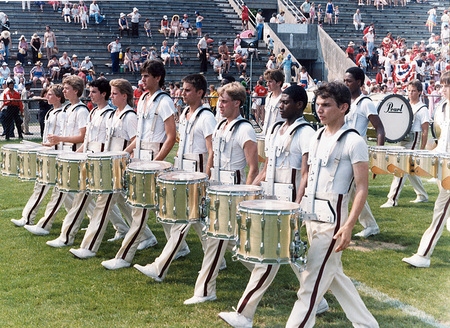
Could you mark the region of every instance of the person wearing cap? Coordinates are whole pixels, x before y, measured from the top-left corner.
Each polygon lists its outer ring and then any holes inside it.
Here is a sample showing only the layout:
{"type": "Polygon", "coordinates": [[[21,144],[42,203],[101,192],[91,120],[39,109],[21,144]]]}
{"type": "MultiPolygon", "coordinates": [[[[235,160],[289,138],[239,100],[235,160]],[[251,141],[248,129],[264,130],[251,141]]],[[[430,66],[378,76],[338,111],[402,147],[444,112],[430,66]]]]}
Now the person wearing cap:
{"type": "Polygon", "coordinates": [[[169,37],[170,38],[172,31],[174,34],[174,38],[178,38],[178,36],[180,28],[180,24],[179,15],[176,15],[176,14],[172,16],[172,19],[170,24],[169,37]]]}
{"type": "Polygon", "coordinates": [[[77,75],[80,69],[81,65],[80,61],[78,61],[78,58],[76,54],[74,54],[72,55],[71,64],[71,68],[74,75],[77,75]]]}
{"type": "Polygon", "coordinates": [[[152,38],[151,25],[150,19],[148,18],[146,18],[144,24],[144,29],[148,38],[152,38]]]}
{"type": "Polygon", "coordinates": [[[28,48],[28,44],[26,39],[24,35],[21,35],[19,39],[18,47],[17,58],[22,64],[23,66],[25,63],[25,59],[27,55],[28,48]]]}
{"type": "Polygon", "coordinates": [[[346,53],[347,57],[353,61],[354,63],[355,61],[354,52],[354,48],[353,48],[355,44],[354,43],[353,41],[350,41],[347,48],[346,49],[346,53]]]}
{"type": "Polygon", "coordinates": [[[85,56],[84,60],[82,61],[80,66],[81,66],[82,69],[87,69],[85,70],[93,69],[94,67],[93,63],[92,62],[90,57],[89,56],[85,56]]]}
{"type": "Polygon", "coordinates": [[[204,18],[204,17],[200,15],[199,11],[195,11],[196,18],[195,20],[196,22],[197,38],[201,38],[202,36],[202,26],[204,18]]]}
{"type": "Polygon", "coordinates": [[[20,61],[16,61],[15,65],[13,69],[13,75],[17,86],[17,84],[19,84],[20,79],[23,78],[24,78],[25,72],[25,70],[20,61]]]}
{"type": "Polygon", "coordinates": [[[362,20],[361,14],[359,9],[358,8],[353,16],[353,25],[355,26],[355,30],[364,30],[365,23],[362,20]]]}
{"type": "Polygon", "coordinates": [[[54,33],[51,29],[49,25],[46,26],[46,31],[44,34],[44,46],[46,50],[47,61],[48,60],[50,60],[51,56],[53,53],[53,49],[57,46],[56,41],[56,37],[54,33]]]}
{"type": "Polygon", "coordinates": [[[89,16],[95,19],[95,23],[98,24],[99,24],[104,20],[105,16],[100,14],[100,10],[98,5],[96,2],[96,0],[93,0],[89,8],[89,16]]]}
{"type": "Polygon", "coordinates": [[[34,33],[31,38],[30,43],[31,50],[32,56],[32,63],[33,63],[37,62],[40,58],[39,59],[39,54],[41,50],[41,47],[42,43],[40,38],[37,33],[34,33]]]}
{"type": "Polygon", "coordinates": [[[130,36],[129,29],[129,27],[127,17],[124,13],[120,13],[120,16],[118,20],[118,24],[119,34],[121,39],[126,31],[128,37],[130,36]]]}
{"type": "Polygon", "coordinates": [[[163,33],[165,38],[168,39],[168,36],[170,32],[169,22],[168,20],[168,16],[166,15],[164,15],[160,23],[160,32],[163,33]]]}
{"type": "Polygon", "coordinates": [[[0,42],[2,42],[4,46],[4,51],[3,58],[5,62],[8,62],[9,56],[9,46],[11,42],[10,32],[5,30],[6,31],[2,31],[0,35],[0,42]]]}
{"type": "Polygon", "coordinates": [[[7,88],[3,94],[3,105],[2,110],[3,114],[4,130],[6,140],[8,140],[14,136],[14,123],[18,131],[19,139],[23,139],[23,135],[21,126],[23,122],[21,116],[23,113],[23,104],[21,100],[21,94],[14,89],[14,81],[12,78],[8,78],[6,81],[7,88]]]}
{"type": "Polygon", "coordinates": [[[209,35],[206,33],[199,41],[197,45],[198,50],[199,54],[200,64],[200,73],[206,73],[207,71],[207,67],[208,63],[207,58],[207,51],[208,45],[207,40],[209,35]]]}
{"type": "Polygon", "coordinates": [[[180,21],[180,25],[181,37],[184,38],[184,35],[187,39],[188,33],[190,33],[192,38],[193,36],[193,30],[187,14],[185,13],[180,21]]]}
{"type": "Polygon", "coordinates": [[[375,37],[373,27],[370,27],[368,31],[369,32],[365,34],[363,38],[367,45],[368,54],[369,60],[372,56],[375,45],[374,42],[375,41],[375,37]]]}
{"type": "Polygon", "coordinates": [[[127,17],[130,17],[131,23],[131,36],[134,38],[138,38],[139,36],[139,20],[141,16],[141,15],[139,12],[138,8],[134,7],[132,12],[127,15],[127,17]]]}
{"type": "Polygon", "coordinates": [[[9,68],[7,63],[5,62],[3,62],[1,67],[0,70],[0,82],[2,86],[3,84],[3,82],[7,80],[10,76],[11,72],[9,68]]]}

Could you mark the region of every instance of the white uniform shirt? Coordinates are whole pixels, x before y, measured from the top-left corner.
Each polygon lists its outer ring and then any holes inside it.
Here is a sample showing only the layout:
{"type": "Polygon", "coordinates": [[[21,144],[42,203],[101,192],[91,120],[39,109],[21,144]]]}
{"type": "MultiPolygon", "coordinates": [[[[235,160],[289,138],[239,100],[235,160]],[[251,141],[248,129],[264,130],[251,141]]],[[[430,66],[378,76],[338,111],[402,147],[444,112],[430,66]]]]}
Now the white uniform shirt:
{"type": "Polygon", "coordinates": [[[438,107],[435,112],[434,120],[434,124],[436,124],[441,128],[441,133],[438,140],[438,144],[434,151],[441,152],[448,152],[450,148],[449,149],[450,131],[450,109],[448,105],[447,106],[448,101],[443,101],[438,107]]]}
{"type": "Polygon", "coordinates": [[[361,98],[367,96],[361,95],[352,102],[349,113],[345,117],[345,122],[349,127],[357,130],[362,137],[366,137],[367,127],[368,129],[369,117],[371,115],[378,115],[377,109],[373,103],[370,99],[365,99],[360,102],[361,98]]]}
{"type": "Polygon", "coordinates": [[[112,137],[122,138],[128,141],[135,137],[137,132],[137,115],[132,113],[128,113],[124,115],[120,120],[120,118],[125,112],[129,110],[134,110],[128,104],[120,113],[116,112],[113,116],[111,124],[112,133],[112,137]]]}
{"type": "Polygon", "coordinates": [[[89,112],[86,106],[80,101],[80,102],[74,105],[69,105],[66,110],[66,122],[63,129],[63,136],[74,136],[79,135],[79,131],[81,128],[85,128],[89,120],[89,112]]]}
{"type": "Polygon", "coordinates": [[[87,127],[86,134],[87,142],[93,142],[106,143],[106,131],[107,123],[110,119],[111,110],[114,109],[107,104],[104,108],[100,109],[93,109],[94,113],[91,113],[91,121],[87,124],[86,129],[87,127]]]}
{"type": "Polygon", "coordinates": [[[66,114],[61,107],[54,109],[50,110],[45,116],[44,124],[43,139],[43,143],[48,143],[48,134],[56,135],[61,136],[63,132],[63,127],[65,123],[65,118],[66,114]]]}
{"type": "Polygon", "coordinates": [[[411,132],[421,132],[422,130],[422,124],[430,121],[429,113],[428,109],[424,103],[420,101],[417,104],[413,105],[411,103],[412,111],[414,114],[415,112],[413,122],[411,129],[411,132]]]}
{"type": "Polygon", "coordinates": [[[277,97],[273,97],[271,92],[266,98],[264,123],[263,132],[264,136],[267,133],[268,127],[273,125],[276,122],[282,120],[279,109],[279,103],[281,98],[281,94],[277,97]]]}

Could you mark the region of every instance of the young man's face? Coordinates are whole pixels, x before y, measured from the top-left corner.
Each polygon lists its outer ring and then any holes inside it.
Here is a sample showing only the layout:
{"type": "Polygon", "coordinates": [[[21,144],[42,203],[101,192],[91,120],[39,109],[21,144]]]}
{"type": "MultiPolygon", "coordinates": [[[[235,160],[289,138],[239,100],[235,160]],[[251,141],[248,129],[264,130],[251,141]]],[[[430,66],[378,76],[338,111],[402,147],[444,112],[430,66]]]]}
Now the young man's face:
{"type": "Polygon", "coordinates": [[[295,117],[300,111],[300,110],[302,103],[300,102],[294,102],[293,99],[286,94],[282,94],[281,97],[279,105],[280,113],[280,114],[283,119],[289,119],[295,117]]]}
{"type": "Polygon", "coordinates": [[[73,100],[78,99],[78,91],[76,90],[70,85],[66,83],[66,84],[63,85],[63,91],[65,98],[69,100],[69,101],[73,100]]]}
{"type": "Polygon", "coordinates": [[[148,73],[142,73],[141,77],[144,85],[147,90],[152,90],[156,88],[156,87],[159,88],[159,85],[160,77],[155,77],[152,75],[148,73]]]}
{"type": "Polygon", "coordinates": [[[326,125],[331,124],[342,118],[345,114],[346,109],[344,105],[339,106],[334,99],[330,97],[328,98],[323,98],[319,96],[316,100],[316,111],[322,124],[326,125]]]}
{"type": "Polygon", "coordinates": [[[104,97],[105,95],[104,93],[100,93],[99,89],[96,87],[92,87],[91,85],[90,89],[90,93],[89,95],[91,99],[91,100],[94,104],[98,104],[103,101],[104,101],[104,97]]]}
{"type": "Polygon", "coordinates": [[[274,91],[280,89],[281,89],[281,82],[277,82],[274,80],[270,78],[269,78],[267,79],[266,80],[266,85],[269,92],[274,91]]]}
{"type": "Polygon", "coordinates": [[[343,82],[350,90],[350,91],[352,94],[360,88],[361,86],[359,82],[360,81],[355,80],[355,79],[352,74],[349,73],[345,73],[343,82]]]}
{"type": "Polygon", "coordinates": [[[111,89],[111,95],[110,97],[113,104],[114,105],[118,107],[121,107],[125,105],[127,100],[127,95],[125,94],[120,93],[119,89],[116,87],[112,86],[111,89]]]}
{"type": "Polygon", "coordinates": [[[236,110],[239,110],[240,102],[239,100],[234,100],[227,94],[229,93],[223,92],[219,97],[219,107],[220,113],[223,117],[227,118],[231,117],[235,114],[236,110]]]}
{"type": "MultiPolygon", "coordinates": [[[[183,82],[183,89],[182,93],[183,101],[188,105],[194,105],[200,101],[201,101],[203,92],[202,90],[196,90],[192,84],[190,83],[183,82]]],[[[195,108],[191,109],[195,111],[195,108]]]]}
{"type": "Polygon", "coordinates": [[[409,100],[414,103],[418,101],[420,97],[420,93],[415,86],[411,85],[409,85],[407,89],[408,95],[409,100]]]}

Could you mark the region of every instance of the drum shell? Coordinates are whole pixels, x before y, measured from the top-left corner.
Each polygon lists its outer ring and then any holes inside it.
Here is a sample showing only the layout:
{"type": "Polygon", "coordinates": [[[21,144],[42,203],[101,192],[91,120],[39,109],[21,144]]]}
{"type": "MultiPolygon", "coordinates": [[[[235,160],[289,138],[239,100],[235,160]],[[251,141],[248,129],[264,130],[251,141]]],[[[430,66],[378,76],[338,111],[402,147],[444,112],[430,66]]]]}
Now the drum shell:
{"type": "Polygon", "coordinates": [[[56,184],[59,190],[63,192],[80,192],[86,190],[86,165],[85,165],[87,157],[85,153],[67,153],[59,155],[56,159],[56,184]]]}
{"type": "Polygon", "coordinates": [[[264,193],[262,187],[249,185],[217,185],[208,187],[206,191],[207,195],[207,204],[210,204],[206,214],[207,214],[206,223],[207,236],[212,238],[228,240],[235,239],[236,233],[236,218],[237,206],[241,201],[259,199],[263,198],[264,193]]]}
{"type": "Polygon", "coordinates": [[[439,157],[438,153],[427,151],[416,151],[413,155],[414,169],[415,175],[428,178],[437,178],[438,176],[439,161],[439,157]]]}
{"type": "Polygon", "coordinates": [[[27,149],[31,148],[32,146],[24,144],[10,144],[2,146],[1,152],[1,171],[2,175],[7,176],[18,176],[19,172],[18,150],[27,149]]]}
{"type": "Polygon", "coordinates": [[[47,150],[50,148],[41,146],[39,147],[35,147],[27,149],[20,149],[17,151],[18,161],[18,176],[20,180],[27,181],[32,181],[36,180],[37,176],[37,153],[42,150],[47,150]]]}
{"type": "Polygon", "coordinates": [[[118,151],[116,152],[106,152],[90,154],[87,155],[86,166],[87,183],[86,188],[90,193],[97,194],[118,192],[123,190],[123,181],[129,155],[127,152],[118,151]]]}
{"type": "Polygon", "coordinates": [[[389,150],[400,150],[405,148],[401,146],[369,146],[369,167],[374,174],[390,174],[388,167],[388,157],[386,153],[389,150]]]}
{"type": "Polygon", "coordinates": [[[56,183],[56,158],[60,155],[67,152],[63,150],[52,150],[38,151],[37,156],[37,182],[42,184],[55,185],[56,183]]]}
{"type": "Polygon", "coordinates": [[[394,150],[396,151],[388,150],[386,153],[388,157],[388,171],[399,177],[405,174],[414,174],[414,163],[412,157],[415,151],[409,150],[402,149],[404,150],[394,150]]]}
{"type": "Polygon", "coordinates": [[[441,155],[440,161],[441,169],[441,184],[444,189],[449,190],[450,190],[450,155],[441,155]]]}
{"type": "Polygon", "coordinates": [[[170,163],[161,161],[140,161],[131,163],[128,165],[126,170],[127,198],[126,202],[133,207],[146,208],[152,209],[156,207],[157,203],[156,194],[156,177],[160,174],[171,170],[172,166],[170,163]]]}
{"type": "Polygon", "coordinates": [[[290,246],[294,239],[297,227],[301,225],[300,209],[299,204],[295,203],[275,200],[268,202],[265,200],[255,200],[253,201],[244,201],[239,204],[237,210],[237,240],[235,250],[235,256],[242,261],[258,263],[269,263],[288,264],[291,256],[290,251],[290,246]]]}
{"type": "Polygon", "coordinates": [[[265,136],[262,134],[257,134],[257,143],[258,161],[261,162],[265,162],[266,157],[265,152],[265,136]]]}
{"type": "Polygon", "coordinates": [[[157,199],[158,203],[157,212],[157,217],[158,221],[166,223],[186,223],[199,221],[203,216],[202,205],[205,195],[208,182],[208,174],[196,172],[175,171],[162,174],[157,177],[157,199]]]}

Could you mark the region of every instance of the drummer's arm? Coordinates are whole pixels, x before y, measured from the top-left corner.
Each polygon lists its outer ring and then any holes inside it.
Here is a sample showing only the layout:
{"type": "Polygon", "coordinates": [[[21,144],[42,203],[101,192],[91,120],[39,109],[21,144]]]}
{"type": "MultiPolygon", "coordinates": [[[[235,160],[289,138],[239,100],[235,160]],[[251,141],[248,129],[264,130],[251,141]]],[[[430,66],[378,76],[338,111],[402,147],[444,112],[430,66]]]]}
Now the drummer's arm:
{"type": "Polygon", "coordinates": [[[56,144],[61,142],[77,144],[75,143],[83,143],[85,136],[86,131],[86,127],[84,127],[79,129],[79,134],[74,136],[67,136],[49,135],[48,138],[49,142],[53,144],[56,144]]]}
{"type": "Polygon", "coordinates": [[[208,154],[208,159],[206,168],[206,172],[210,178],[211,176],[211,168],[213,165],[213,155],[214,157],[212,142],[212,135],[208,135],[205,140],[206,142],[206,146],[208,154]]]}
{"type": "Polygon", "coordinates": [[[267,168],[268,162],[268,160],[267,157],[264,163],[264,167],[262,169],[253,181],[252,184],[255,185],[260,185],[262,181],[265,181],[266,177],[267,168]]]}
{"type": "Polygon", "coordinates": [[[427,144],[428,138],[428,137],[429,121],[425,122],[421,125],[422,132],[421,141],[421,145],[420,149],[425,149],[427,144]]]}
{"type": "Polygon", "coordinates": [[[384,127],[378,115],[369,115],[369,120],[374,128],[376,132],[377,138],[377,145],[379,146],[384,145],[385,141],[385,132],[384,127]]]}
{"type": "Polygon", "coordinates": [[[166,135],[166,139],[157,155],[153,159],[156,160],[163,161],[169,153],[173,147],[175,143],[176,139],[176,126],[175,122],[174,115],[170,115],[164,122],[164,127],[166,135]]]}
{"type": "Polygon", "coordinates": [[[297,192],[297,196],[295,200],[295,202],[300,203],[301,200],[305,192],[306,186],[307,188],[308,173],[309,167],[308,163],[308,159],[309,153],[302,154],[301,178],[301,179],[297,192]]]}
{"type": "Polygon", "coordinates": [[[249,168],[246,183],[251,185],[258,173],[258,160],[257,145],[255,141],[249,140],[245,143],[243,148],[247,164],[249,168]]]}
{"type": "Polygon", "coordinates": [[[128,152],[131,156],[133,153],[133,151],[136,146],[136,139],[137,138],[133,137],[131,143],[126,147],[125,151],[128,152]]]}

